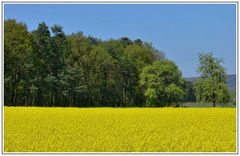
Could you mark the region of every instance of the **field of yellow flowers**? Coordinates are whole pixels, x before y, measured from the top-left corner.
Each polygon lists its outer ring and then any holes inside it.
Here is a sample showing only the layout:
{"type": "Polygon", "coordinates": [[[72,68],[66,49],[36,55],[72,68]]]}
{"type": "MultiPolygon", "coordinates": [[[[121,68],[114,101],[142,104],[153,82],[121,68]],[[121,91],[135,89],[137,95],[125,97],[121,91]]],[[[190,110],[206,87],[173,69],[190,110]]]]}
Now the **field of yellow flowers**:
{"type": "Polygon", "coordinates": [[[4,152],[236,152],[236,108],[48,108],[26,107],[4,107],[4,152]]]}

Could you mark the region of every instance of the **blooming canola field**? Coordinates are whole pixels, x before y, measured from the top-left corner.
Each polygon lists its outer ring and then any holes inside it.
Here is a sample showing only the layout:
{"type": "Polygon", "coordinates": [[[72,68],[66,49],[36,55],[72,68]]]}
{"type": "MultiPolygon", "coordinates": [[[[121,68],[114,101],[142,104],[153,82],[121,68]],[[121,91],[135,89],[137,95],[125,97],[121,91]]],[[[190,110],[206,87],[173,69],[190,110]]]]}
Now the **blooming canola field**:
{"type": "Polygon", "coordinates": [[[236,108],[52,108],[30,107],[4,107],[4,152],[236,152],[236,108]]]}

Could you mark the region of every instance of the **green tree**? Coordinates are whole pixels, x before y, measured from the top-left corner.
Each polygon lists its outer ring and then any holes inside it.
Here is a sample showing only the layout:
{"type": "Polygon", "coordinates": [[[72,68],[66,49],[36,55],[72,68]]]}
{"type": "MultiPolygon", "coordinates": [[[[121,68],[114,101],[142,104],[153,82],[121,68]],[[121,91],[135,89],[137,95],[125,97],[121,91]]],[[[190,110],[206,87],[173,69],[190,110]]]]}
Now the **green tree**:
{"type": "Polygon", "coordinates": [[[227,76],[225,70],[222,66],[223,60],[221,59],[215,58],[212,53],[203,53],[199,55],[199,61],[200,63],[197,70],[200,74],[201,72],[201,77],[198,79],[194,85],[194,88],[196,92],[197,100],[200,101],[207,102],[211,102],[213,103],[213,107],[216,107],[216,104],[226,104],[230,99],[230,94],[228,90],[226,82],[227,78],[227,76]]]}
{"type": "Polygon", "coordinates": [[[48,100],[46,98],[46,93],[48,93],[49,89],[49,87],[47,81],[46,82],[47,77],[51,72],[51,66],[53,47],[52,49],[51,35],[48,26],[43,22],[38,25],[37,29],[32,32],[33,40],[33,48],[34,50],[32,55],[34,66],[34,70],[33,68],[34,77],[32,85],[32,87],[34,90],[33,100],[35,103],[35,105],[42,106],[44,106],[48,104],[48,100]]]}
{"type": "Polygon", "coordinates": [[[67,45],[67,49],[64,54],[64,59],[66,63],[66,68],[65,68],[63,73],[61,73],[61,82],[63,82],[68,85],[63,85],[64,89],[64,94],[63,96],[65,99],[67,95],[67,101],[70,105],[79,106],[90,106],[95,102],[91,101],[92,97],[89,92],[90,88],[90,84],[89,63],[88,59],[89,57],[89,53],[92,49],[93,45],[97,45],[97,39],[95,43],[95,38],[91,37],[88,37],[84,36],[82,32],[78,32],[70,35],[66,38],[67,45]]]}
{"type": "Polygon", "coordinates": [[[60,78],[59,74],[63,71],[66,65],[64,57],[64,54],[67,48],[66,40],[66,36],[61,25],[55,25],[52,27],[51,28],[53,35],[51,38],[51,44],[52,50],[50,54],[49,67],[49,71],[48,75],[45,79],[49,87],[49,95],[50,101],[49,105],[52,106],[56,105],[55,104],[59,105],[60,102],[61,104],[62,94],[59,88],[61,88],[60,78]]]}
{"type": "Polygon", "coordinates": [[[146,104],[146,106],[161,106],[170,105],[174,103],[176,104],[182,100],[184,96],[185,92],[184,90],[185,88],[185,81],[182,77],[181,71],[178,68],[172,61],[167,60],[163,60],[161,61],[157,61],[155,62],[151,65],[144,67],[140,76],[140,83],[143,87],[144,89],[144,93],[147,99],[146,104]]]}
{"type": "Polygon", "coordinates": [[[30,56],[32,51],[32,41],[30,33],[27,30],[27,26],[23,23],[17,23],[15,19],[11,19],[4,22],[4,77],[4,81],[5,103],[9,103],[11,105],[15,105],[20,104],[20,102],[23,104],[28,101],[22,101],[27,98],[28,93],[29,89],[28,82],[28,71],[27,71],[31,65],[30,66],[31,62],[30,56]]]}
{"type": "Polygon", "coordinates": [[[88,63],[90,86],[89,86],[92,97],[95,104],[95,106],[109,106],[110,104],[114,104],[115,94],[116,96],[116,90],[117,72],[118,67],[117,65],[117,61],[113,58],[111,56],[104,48],[103,46],[99,45],[95,47],[94,47],[89,54],[87,59],[88,63]]]}
{"type": "Polygon", "coordinates": [[[115,82],[116,88],[115,105],[113,106],[123,106],[121,107],[130,106],[136,106],[136,104],[139,106],[143,103],[142,98],[143,95],[139,92],[138,91],[138,83],[139,74],[137,70],[135,65],[132,60],[124,55],[124,49],[125,51],[124,45],[122,41],[116,40],[110,39],[112,40],[107,41],[104,43],[105,49],[116,61],[117,68],[116,69],[117,77],[115,82]]]}

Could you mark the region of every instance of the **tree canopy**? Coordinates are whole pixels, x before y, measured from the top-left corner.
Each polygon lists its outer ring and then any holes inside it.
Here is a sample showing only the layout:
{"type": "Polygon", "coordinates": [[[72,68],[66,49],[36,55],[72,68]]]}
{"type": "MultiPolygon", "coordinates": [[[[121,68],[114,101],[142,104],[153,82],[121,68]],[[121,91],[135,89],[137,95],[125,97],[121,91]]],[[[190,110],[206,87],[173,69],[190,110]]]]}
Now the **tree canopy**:
{"type": "Polygon", "coordinates": [[[146,106],[163,106],[167,105],[176,104],[180,102],[183,98],[185,94],[185,87],[186,83],[182,76],[181,72],[178,68],[172,61],[167,60],[163,60],[161,61],[157,61],[155,62],[151,65],[144,67],[144,68],[140,76],[140,84],[145,88],[145,92],[144,93],[147,98],[146,106]]]}

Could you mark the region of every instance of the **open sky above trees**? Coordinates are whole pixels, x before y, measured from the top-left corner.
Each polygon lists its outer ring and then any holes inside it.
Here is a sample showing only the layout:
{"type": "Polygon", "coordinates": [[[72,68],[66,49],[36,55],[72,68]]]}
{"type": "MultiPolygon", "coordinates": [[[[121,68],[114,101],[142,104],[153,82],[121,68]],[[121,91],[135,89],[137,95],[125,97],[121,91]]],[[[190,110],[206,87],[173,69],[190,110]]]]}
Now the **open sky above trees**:
{"type": "Polygon", "coordinates": [[[60,24],[66,34],[70,34],[74,32],[82,31],[85,35],[89,35],[106,40],[112,38],[117,39],[121,37],[126,36],[133,40],[139,38],[144,41],[151,42],[154,47],[164,52],[167,58],[174,61],[178,65],[182,72],[184,77],[200,76],[196,71],[198,61],[198,54],[201,52],[213,52],[214,56],[224,59],[224,66],[227,70],[227,74],[235,74],[236,32],[236,12],[235,5],[227,4],[214,4],[196,5],[190,4],[172,5],[168,4],[150,5],[129,4],[121,5],[106,4],[96,5],[83,4],[75,5],[53,5],[47,4],[43,5],[25,4],[4,4],[4,18],[7,19],[13,18],[20,22],[26,23],[29,31],[36,29],[39,23],[43,21],[49,26],[56,24],[60,24]]]}

